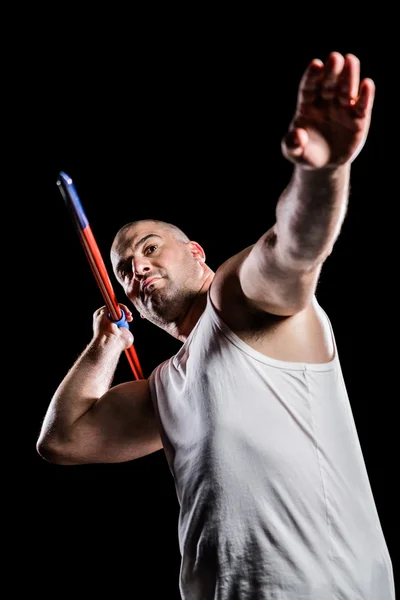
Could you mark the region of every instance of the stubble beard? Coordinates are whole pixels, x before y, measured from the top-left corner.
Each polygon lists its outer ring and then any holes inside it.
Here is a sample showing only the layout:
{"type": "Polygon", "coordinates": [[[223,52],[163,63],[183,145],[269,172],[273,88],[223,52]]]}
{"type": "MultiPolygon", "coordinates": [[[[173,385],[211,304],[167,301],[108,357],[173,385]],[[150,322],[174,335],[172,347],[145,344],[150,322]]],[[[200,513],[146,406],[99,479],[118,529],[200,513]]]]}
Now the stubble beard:
{"type": "Polygon", "coordinates": [[[144,308],[141,310],[141,314],[148,320],[161,328],[166,329],[173,324],[178,325],[185,317],[193,301],[197,294],[189,289],[174,288],[170,281],[167,282],[169,283],[159,290],[156,288],[152,291],[151,296],[146,303],[144,308]]]}

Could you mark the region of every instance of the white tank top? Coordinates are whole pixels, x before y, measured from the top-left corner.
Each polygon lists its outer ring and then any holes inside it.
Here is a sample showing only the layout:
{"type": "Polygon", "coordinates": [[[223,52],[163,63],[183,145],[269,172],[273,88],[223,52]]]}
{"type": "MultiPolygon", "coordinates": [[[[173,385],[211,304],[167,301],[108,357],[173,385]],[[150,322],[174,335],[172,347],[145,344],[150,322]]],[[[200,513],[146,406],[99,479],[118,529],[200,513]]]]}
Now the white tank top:
{"type": "Polygon", "coordinates": [[[334,337],[335,358],[327,364],[309,364],[274,360],[251,348],[226,326],[213,307],[208,295],[206,310],[177,354],[154,369],[150,377],[151,394],[159,417],[164,447],[175,485],[180,508],[178,531],[181,556],[180,588],[183,600],[395,600],[392,565],[378,516],[341,370],[334,337]]]}

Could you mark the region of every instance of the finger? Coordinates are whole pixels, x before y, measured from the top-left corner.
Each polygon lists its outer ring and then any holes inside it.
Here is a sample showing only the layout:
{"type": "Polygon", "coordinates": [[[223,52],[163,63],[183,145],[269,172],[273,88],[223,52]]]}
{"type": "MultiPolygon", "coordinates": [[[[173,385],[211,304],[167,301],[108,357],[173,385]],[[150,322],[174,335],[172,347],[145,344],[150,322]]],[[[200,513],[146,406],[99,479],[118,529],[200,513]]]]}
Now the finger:
{"type": "Polygon", "coordinates": [[[133,316],[131,311],[130,310],[125,304],[119,303],[119,305],[125,314],[127,321],[130,322],[133,320],[133,316]]]}
{"type": "Polygon", "coordinates": [[[343,55],[337,52],[331,52],[328,57],[324,65],[323,76],[321,83],[321,97],[325,100],[331,100],[335,97],[340,76],[342,73],[345,63],[345,59],[343,55]]]}
{"type": "Polygon", "coordinates": [[[358,97],[354,104],[353,108],[358,118],[364,118],[370,115],[373,106],[375,95],[375,84],[373,80],[369,78],[365,78],[361,83],[358,97]]]}
{"type": "Polygon", "coordinates": [[[130,310],[125,304],[121,303],[119,303],[119,306],[123,309],[127,316],[129,313],[130,315],[132,314],[130,310]]]}
{"type": "Polygon", "coordinates": [[[340,103],[345,106],[353,105],[359,94],[360,76],[360,62],[358,58],[352,54],[347,54],[345,57],[345,62],[338,84],[338,94],[340,103]]]}
{"type": "Polygon", "coordinates": [[[103,307],[99,307],[94,313],[93,316],[96,317],[102,314],[106,310],[106,306],[101,306],[103,307]]]}
{"type": "Polygon", "coordinates": [[[298,104],[299,106],[313,102],[319,89],[320,82],[323,71],[323,62],[319,59],[315,58],[310,63],[304,73],[300,81],[298,97],[298,104]]]}

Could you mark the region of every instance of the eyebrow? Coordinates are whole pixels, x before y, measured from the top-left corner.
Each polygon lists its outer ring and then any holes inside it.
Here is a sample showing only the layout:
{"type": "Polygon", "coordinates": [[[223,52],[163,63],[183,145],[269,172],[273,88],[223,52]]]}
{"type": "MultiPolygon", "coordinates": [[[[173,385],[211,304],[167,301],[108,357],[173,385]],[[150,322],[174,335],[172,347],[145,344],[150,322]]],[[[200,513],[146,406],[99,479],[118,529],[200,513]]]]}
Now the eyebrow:
{"type": "Polygon", "coordinates": [[[159,235],[150,233],[146,235],[137,242],[134,246],[134,250],[135,252],[139,249],[141,245],[143,245],[146,240],[152,237],[158,237],[159,239],[163,239],[159,235]]]}
{"type": "MultiPolygon", "coordinates": [[[[136,252],[147,240],[148,239],[152,237],[156,237],[162,240],[161,236],[160,236],[156,234],[150,233],[141,238],[138,242],[136,242],[133,248],[134,252],[136,252]]],[[[123,259],[117,262],[116,269],[118,271],[120,271],[121,267],[127,262],[126,259],[123,259]]]]}

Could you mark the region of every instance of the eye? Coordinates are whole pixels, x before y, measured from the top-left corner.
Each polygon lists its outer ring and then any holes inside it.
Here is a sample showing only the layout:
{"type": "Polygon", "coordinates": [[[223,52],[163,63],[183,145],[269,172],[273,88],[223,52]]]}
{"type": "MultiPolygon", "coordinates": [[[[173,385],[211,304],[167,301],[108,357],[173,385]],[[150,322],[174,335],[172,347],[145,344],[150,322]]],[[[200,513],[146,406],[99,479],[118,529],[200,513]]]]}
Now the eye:
{"type": "Polygon", "coordinates": [[[120,269],[120,275],[122,279],[125,279],[127,276],[131,275],[131,269],[129,267],[125,267],[120,269]]]}
{"type": "Polygon", "coordinates": [[[145,255],[151,254],[155,250],[157,249],[157,245],[151,245],[147,247],[145,251],[145,255]]]}

